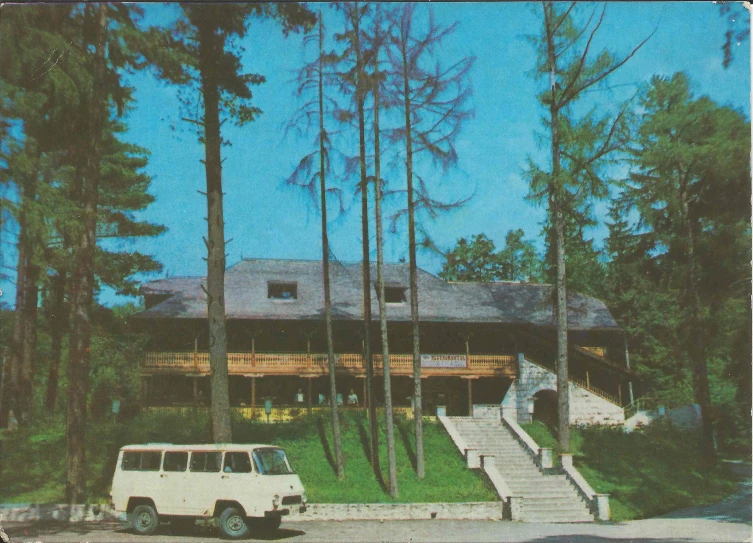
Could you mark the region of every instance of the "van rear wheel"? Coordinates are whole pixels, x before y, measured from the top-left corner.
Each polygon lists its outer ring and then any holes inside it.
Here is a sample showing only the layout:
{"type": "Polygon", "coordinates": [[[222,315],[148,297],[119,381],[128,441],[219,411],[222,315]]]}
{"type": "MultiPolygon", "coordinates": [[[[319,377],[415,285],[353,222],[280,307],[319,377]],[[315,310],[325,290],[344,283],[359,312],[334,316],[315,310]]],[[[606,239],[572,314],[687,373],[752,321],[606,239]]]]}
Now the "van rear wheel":
{"type": "Polygon", "coordinates": [[[245,515],[240,509],[231,506],[224,509],[219,518],[219,528],[221,533],[225,538],[232,539],[239,539],[247,537],[250,531],[245,515]]]}
{"type": "Polygon", "coordinates": [[[136,506],[131,513],[131,524],[134,531],[141,535],[150,535],[154,533],[159,526],[159,519],[156,510],[150,505],[144,505],[146,504],[136,506]]]}

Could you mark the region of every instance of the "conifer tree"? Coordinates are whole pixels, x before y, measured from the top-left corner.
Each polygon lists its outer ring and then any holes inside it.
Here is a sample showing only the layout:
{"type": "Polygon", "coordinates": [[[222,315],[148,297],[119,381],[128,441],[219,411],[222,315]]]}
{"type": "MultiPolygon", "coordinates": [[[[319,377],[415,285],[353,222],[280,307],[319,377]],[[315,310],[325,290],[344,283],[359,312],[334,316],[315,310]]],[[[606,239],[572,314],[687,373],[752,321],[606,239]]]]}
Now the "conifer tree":
{"type": "MultiPolygon", "coordinates": [[[[358,134],[359,147],[356,159],[348,162],[357,163],[359,180],[357,190],[361,197],[362,278],[363,316],[363,353],[366,370],[366,397],[369,414],[370,451],[372,468],[375,474],[380,474],[378,450],[378,427],[374,386],[374,376],[371,337],[372,308],[368,198],[368,185],[365,106],[370,83],[367,72],[369,54],[365,40],[363,25],[369,12],[369,6],[356,3],[339,4],[344,21],[343,31],[335,35],[336,40],[344,46],[344,50],[339,54],[341,67],[338,73],[341,91],[352,100],[348,106],[340,109],[336,116],[341,123],[355,124],[358,134]]],[[[348,174],[356,168],[348,167],[348,174]]]]}
{"type": "Polygon", "coordinates": [[[372,75],[374,150],[374,198],[377,262],[376,266],[377,276],[377,289],[380,323],[380,337],[383,365],[385,408],[386,435],[388,458],[388,484],[390,495],[394,500],[399,495],[398,487],[395,448],[394,428],[387,315],[385,296],[383,241],[382,195],[380,125],[381,104],[380,100],[382,80],[382,74],[380,68],[379,57],[383,44],[382,14],[380,6],[376,6],[373,25],[371,52],[373,60],[373,70],[372,75]]]}
{"type": "Polygon", "coordinates": [[[577,115],[575,105],[582,100],[584,92],[603,82],[633,56],[648,38],[619,60],[606,51],[594,55],[592,48],[593,41],[604,19],[606,7],[601,9],[597,20],[593,24],[596,9],[585,24],[579,24],[574,15],[578,10],[576,2],[565,6],[545,1],[542,5],[543,16],[540,33],[531,38],[537,52],[536,77],[547,82],[547,87],[537,98],[548,114],[545,123],[550,143],[550,169],[546,172],[529,159],[527,174],[531,187],[530,198],[546,204],[548,211],[548,222],[555,258],[555,306],[554,318],[557,340],[558,437],[561,452],[570,452],[569,427],[567,289],[566,256],[567,224],[594,199],[606,197],[608,189],[601,172],[617,151],[623,149],[629,139],[626,104],[615,115],[599,114],[594,108],[581,117],[577,115]]]}
{"type": "Polygon", "coordinates": [[[275,18],[281,22],[284,33],[312,28],[316,16],[298,3],[214,4],[186,4],[182,5],[183,16],[175,26],[176,36],[186,54],[193,59],[194,82],[201,91],[201,118],[189,120],[196,125],[205,150],[204,162],[207,184],[207,214],[208,232],[205,241],[207,249],[207,277],[204,289],[207,299],[211,381],[211,417],[213,438],[216,443],[232,441],[229,396],[224,280],[226,260],[223,209],[222,170],[221,148],[224,141],[221,134],[221,116],[225,115],[239,126],[251,123],[262,111],[252,104],[251,86],[263,83],[265,79],[263,75],[242,73],[240,54],[234,39],[245,37],[252,16],[275,18]]]}
{"type": "Polygon", "coordinates": [[[415,156],[425,153],[445,170],[457,162],[457,157],[454,142],[462,124],[472,113],[467,103],[470,92],[468,74],[474,58],[466,57],[447,67],[442,67],[434,56],[441,46],[442,40],[454,30],[455,24],[445,29],[437,25],[430,9],[427,29],[422,32],[414,25],[416,5],[404,4],[388,15],[396,30],[390,36],[390,45],[387,49],[390,62],[391,91],[389,95],[389,104],[401,108],[403,121],[400,127],[389,132],[389,140],[404,146],[406,181],[411,314],[413,365],[413,410],[416,445],[416,471],[420,480],[425,476],[422,419],[422,408],[418,276],[416,232],[416,209],[423,209],[433,213],[438,209],[451,209],[461,203],[445,204],[431,198],[423,179],[417,175],[414,166],[415,156]]]}
{"type": "Polygon", "coordinates": [[[332,85],[330,80],[325,86],[325,79],[331,79],[336,55],[324,51],[325,31],[321,9],[318,15],[317,33],[304,37],[304,45],[316,41],[317,55],[315,59],[302,67],[298,74],[298,97],[302,97],[314,94],[313,98],[305,102],[292,121],[290,126],[304,132],[308,131],[314,124],[315,118],[317,127],[316,149],[302,158],[292,175],[288,178],[287,183],[306,189],[316,202],[316,192],[318,186],[318,198],[321,217],[322,265],[325,313],[325,327],[328,361],[329,396],[333,430],[333,443],[335,451],[335,468],[338,478],[342,479],[344,472],[337,399],[335,354],[333,343],[330,256],[328,228],[328,194],[337,195],[342,211],[342,202],[339,189],[327,188],[327,175],[331,173],[331,139],[325,123],[327,116],[331,114],[337,103],[325,93],[325,87],[332,85]]]}
{"type": "Polygon", "coordinates": [[[640,104],[643,112],[633,150],[635,167],[625,188],[624,198],[640,212],[639,228],[653,253],[663,255],[675,270],[682,270],[678,283],[684,296],[677,302],[685,305],[684,342],[691,373],[694,401],[700,406],[702,423],[701,448],[705,461],[711,465],[716,461],[712,425],[712,407],[707,363],[709,342],[713,337],[707,326],[704,314],[715,307],[723,307],[722,300],[731,296],[733,285],[740,280],[747,282],[749,253],[736,260],[732,253],[737,252],[735,238],[749,240],[750,189],[749,176],[750,127],[743,115],[733,109],[719,106],[707,97],[696,98],[691,91],[689,81],[683,73],[670,78],[656,76],[643,91],[640,104]]]}

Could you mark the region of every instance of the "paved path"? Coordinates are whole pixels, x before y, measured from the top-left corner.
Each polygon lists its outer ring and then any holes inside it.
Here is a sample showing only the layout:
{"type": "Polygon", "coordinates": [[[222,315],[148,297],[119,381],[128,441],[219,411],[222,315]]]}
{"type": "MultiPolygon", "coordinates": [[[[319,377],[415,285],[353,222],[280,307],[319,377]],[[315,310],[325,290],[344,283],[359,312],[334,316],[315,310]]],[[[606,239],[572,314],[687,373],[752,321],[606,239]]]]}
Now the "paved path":
{"type": "MultiPolygon", "coordinates": [[[[616,542],[649,543],[658,542],[739,543],[751,540],[751,525],[747,523],[729,522],[710,519],[668,519],[664,518],[618,524],[533,524],[498,521],[393,521],[305,522],[284,524],[276,537],[267,539],[297,543],[323,542],[334,543],[398,541],[403,542],[464,542],[513,543],[524,542],[547,543],[607,543],[616,542]]],[[[62,525],[6,526],[12,543],[24,542],[63,543],[81,542],[102,543],[127,542],[150,543],[221,541],[215,530],[197,528],[193,531],[174,534],[166,528],[156,536],[138,537],[121,525],[62,525]]]]}

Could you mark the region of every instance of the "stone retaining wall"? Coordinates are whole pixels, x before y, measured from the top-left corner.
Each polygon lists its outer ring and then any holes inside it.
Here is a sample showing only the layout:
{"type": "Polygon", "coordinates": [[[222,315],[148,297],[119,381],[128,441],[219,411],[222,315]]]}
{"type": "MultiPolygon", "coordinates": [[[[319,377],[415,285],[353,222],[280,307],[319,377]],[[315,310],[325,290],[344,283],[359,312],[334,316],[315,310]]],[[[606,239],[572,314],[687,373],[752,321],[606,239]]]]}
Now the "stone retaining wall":
{"type": "MultiPolygon", "coordinates": [[[[594,425],[601,424],[621,424],[625,421],[624,410],[620,407],[571,382],[569,386],[570,406],[570,424],[594,425]]],[[[527,360],[521,355],[519,359],[519,377],[515,383],[514,397],[508,391],[509,400],[506,396],[504,405],[516,406],[518,422],[530,422],[531,417],[528,411],[528,398],[543,390],[557,391],[557,378],[556,374],[527,360]]]]}
{"type": "Polygon", "coordinates": [[[299,517],[291,518],[290,521],[327,520],[343,521],[348,520],[418,520],[435,519],[458,520],[503,520],[503,502],[473,502],[471,503],[424,503],[402,504],[311,504],[307,512],[299,517]]]}
{"type": "MultiPolygon", "coordinates": [[[[310,504],[308,510],[303,515],[282,519],[287,522],[306,521],[384,520],[412,520],[439,519],[462,520],[503,520],[503,502],[471,502],[467,503],[340,504],[310,504]]],[[[53,521],[77,523],[85,522],[126,521],[125,514],[116,512],[108,505],[79,505],[47,504],[18,507],[0,506],[0,523],[53,521]]]]}

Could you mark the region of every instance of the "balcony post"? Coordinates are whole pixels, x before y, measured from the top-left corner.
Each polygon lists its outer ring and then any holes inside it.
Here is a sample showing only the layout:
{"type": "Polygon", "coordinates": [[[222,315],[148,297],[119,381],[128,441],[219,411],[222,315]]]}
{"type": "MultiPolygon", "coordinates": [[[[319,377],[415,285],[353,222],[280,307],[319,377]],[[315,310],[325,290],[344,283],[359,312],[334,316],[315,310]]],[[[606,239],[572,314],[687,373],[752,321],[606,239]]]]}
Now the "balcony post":
{"type": "Polygon", "coordinates": [[[194,349],[193,358],[194,370],[198,372],[198,338],[199,337],[195,336],[194,341],[194,349]]]}
{"type": "Polygon", "coordinates": [[[618,390],[618,401],[621,407],[622,405],[622,398],[621,383],[618,383],[617,392],[618,390]]]}
{"type": "Polygon", "coordinates": [[[469,345],[469,341],[471,334],[465,334],[464,339],[465,337],[465,346],[466,362],[466,366],[469,370],[471,367],[470,350],[469,345]]]}
{"type": "Polygon", "coordinates": [[[198,407],[199,402],[198,399],[198,391],[199,393],[198,384],[198,378],[197,376],[193,376],[193,408],[195,411],[198,407]]]}
{"type": "Polygon", "coordinates": [[[256,366],[255,353],[255,336],[251,336],[251,366],[254,367],[256,366]]]}
{"type": "Polygon", "coordinates": [[[590,376],[588,370],[586,370],[586,388],[590,390],[590,376]]]}

